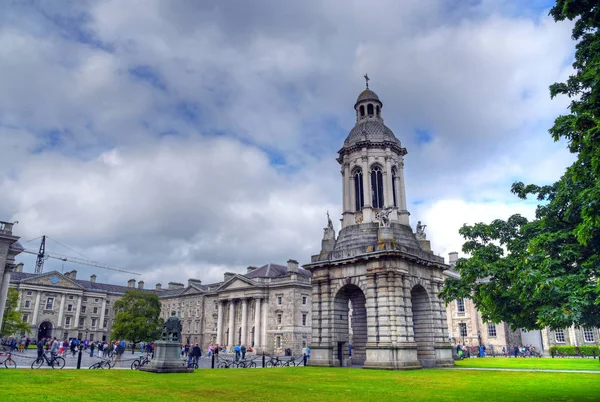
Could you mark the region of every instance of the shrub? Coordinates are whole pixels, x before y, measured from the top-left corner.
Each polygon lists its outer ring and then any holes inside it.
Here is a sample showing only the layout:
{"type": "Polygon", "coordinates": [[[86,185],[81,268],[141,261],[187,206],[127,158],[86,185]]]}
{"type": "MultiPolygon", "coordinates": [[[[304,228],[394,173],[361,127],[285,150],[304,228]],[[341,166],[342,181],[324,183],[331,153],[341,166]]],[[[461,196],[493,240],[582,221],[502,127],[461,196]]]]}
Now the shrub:
{"type": "Polygon", "coordinates": [[[566,356],[582,356],[580,357],[591,356],[595,357],[600,355],[600,346],[585,346],[577,346],[579,347],[571,346],[554,346],[550,347],[549,351],[551,355],[566,356]]]}

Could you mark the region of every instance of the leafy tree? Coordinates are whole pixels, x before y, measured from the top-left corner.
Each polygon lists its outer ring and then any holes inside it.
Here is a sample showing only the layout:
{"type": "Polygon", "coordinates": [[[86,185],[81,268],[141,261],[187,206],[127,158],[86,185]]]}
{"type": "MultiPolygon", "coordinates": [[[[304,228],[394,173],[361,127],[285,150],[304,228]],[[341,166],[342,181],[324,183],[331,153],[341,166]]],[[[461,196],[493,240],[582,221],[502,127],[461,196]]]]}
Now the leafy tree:
{"type": "Polygon", "coordinates": [[[128,290],[122,298],[114,303],[114,308],[116,313],[114,322],[112,328],[111,337],[114,339],[125,339],[137,343],[143,341],[151,341],[155,340],[160,336],[160,332],[163,322],[160,317],[161,305],[158,296],[152,293],[135,290],[128,290]]]}
{"type": "Polygon", "coordinates": [[[578,157],[560,179],[552,185],[542,186],[514,183],[511,191],[522,199],[534,194],[541,203],[537,207],[535,220],[530,221],[519,215],[514,215],[506,221],[496,220],[489,224],[479,223],[472,226],[464,225],[459,232],[465,239],[463,251],[471,255],[468,259],[460,259],[456,267],[461,275],[461,279],[447,279],[441,297],[447,302],[460,298],[472,298],[485,320],[494,322],[505,321],[515,328],[533,329],[547,326],[556,328],[572,326],[600,327],[600,46],[600,3],[595,0],[558,0],[550,12],[555,21],[575,20],[572,38],[577,41],[573,73],[565,83],[556,83],[550,86],[550,96],[567,95],[571,100],[569,114],[558,117],[549,131],[555,141],[565,138],[569,150],[578,157]]]}
{"type": "Polygon", "coordinates": [[[7,300],[0,332],[0,335],[6,335],[4,336],[31,332],[30,331],[30,326],[22,320],[21,314],[18,310],[18,298],[19,292],[13,288],[9,288],[8,291],[7,300]]]}

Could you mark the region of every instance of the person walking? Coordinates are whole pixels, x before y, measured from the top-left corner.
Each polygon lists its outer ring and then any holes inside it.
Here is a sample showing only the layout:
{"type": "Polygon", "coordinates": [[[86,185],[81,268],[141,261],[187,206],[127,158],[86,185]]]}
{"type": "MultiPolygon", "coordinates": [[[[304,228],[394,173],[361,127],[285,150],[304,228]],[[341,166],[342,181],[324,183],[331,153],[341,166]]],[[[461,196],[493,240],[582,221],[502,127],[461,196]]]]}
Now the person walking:
{"type": "Polygon", "coordinates": [[[234,352],[235,350],[235,360],[238,361],[240,357],[240,355],[241,349],[239,344],[236,344],[235,347],[234,352]]]}
{"type": "Polygon", "coordinates": [[[93,357],[95,348],[95,342],[91,342],[90,347],[90,357],[93,357]]]}
{"type": "Polygon", "coordinates": [[[45,338],[41,338],[43,339],[38,340],[37,345],[37,351],[38,359],[41,358],[44,352],[44,346],[45,338]]]}
{"type": "Polygon", "coordinates": [[[247,349],[245,345],[242,345],[240,349],[241,351],[241,357],[243,361],[245,358],[246,353],[247,349]]]}

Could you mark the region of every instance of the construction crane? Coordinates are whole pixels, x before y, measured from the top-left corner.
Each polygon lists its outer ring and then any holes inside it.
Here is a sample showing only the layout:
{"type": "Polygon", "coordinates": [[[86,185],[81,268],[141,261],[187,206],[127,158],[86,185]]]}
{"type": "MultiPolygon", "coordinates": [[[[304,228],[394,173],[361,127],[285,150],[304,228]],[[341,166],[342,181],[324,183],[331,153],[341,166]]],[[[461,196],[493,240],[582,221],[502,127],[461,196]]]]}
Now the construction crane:
{"type": "MultiPolygon", "coordinates": [[[[67,256],[59,254],[46,252],[46,240],[47,236],[43,235],[41,238],[41,243],[39,251],[29,249],[25,249],[21,252],[30,254],[37,255],[35,270],[35,274],[42,274],[44,263],[46,259],[51,258],[60,260],[64,262],[70,262],[81,265],[89,266],[120,272],[128,273],[136,275],[141,275],[140,273],[113,267],[91,260],[67,256]]],[[[37,239],[33,239],[32,241],[37,239]]]]}

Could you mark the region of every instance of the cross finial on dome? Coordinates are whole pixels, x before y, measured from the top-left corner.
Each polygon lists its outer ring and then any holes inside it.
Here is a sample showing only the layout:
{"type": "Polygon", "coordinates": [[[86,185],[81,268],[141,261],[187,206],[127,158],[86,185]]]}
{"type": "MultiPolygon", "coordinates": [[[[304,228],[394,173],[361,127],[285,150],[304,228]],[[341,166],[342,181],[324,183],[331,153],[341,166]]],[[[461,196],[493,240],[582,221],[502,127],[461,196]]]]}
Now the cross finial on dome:
{"type": "Polygon", "coordinates": [[[368,83],[370,79],[368,76],[368,74],[365,74],[364,77],[366,81],[366,86],[367,90],[369,88],[369,84],[368,83]]]}

